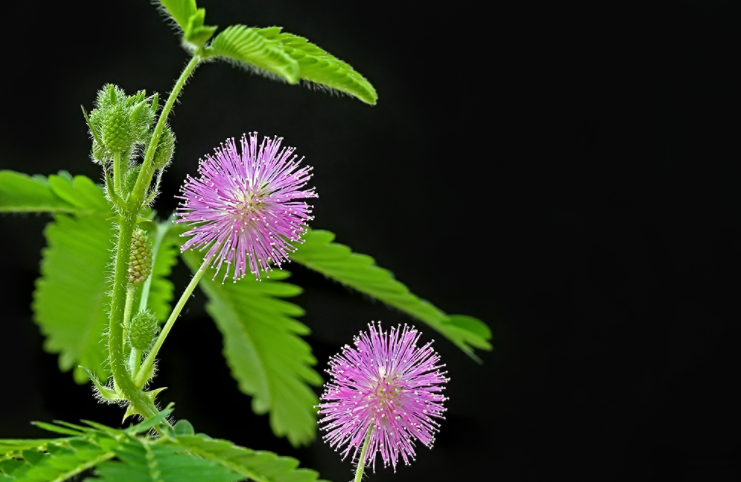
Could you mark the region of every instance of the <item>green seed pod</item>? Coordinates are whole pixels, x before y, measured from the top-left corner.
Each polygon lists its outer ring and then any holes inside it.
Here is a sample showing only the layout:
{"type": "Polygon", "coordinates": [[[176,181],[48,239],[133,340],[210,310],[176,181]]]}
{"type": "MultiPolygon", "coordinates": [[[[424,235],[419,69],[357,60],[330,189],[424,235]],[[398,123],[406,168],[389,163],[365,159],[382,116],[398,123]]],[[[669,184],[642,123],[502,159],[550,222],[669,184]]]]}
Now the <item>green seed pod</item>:
{"type": "Polygon", "coordinates": [[[102,141],[107,151],[113,154],[123,152],[130,148],[132,141],[130,138],[130,126],[128,114],[123,105],[118,104],[108,109],[104,113],[101,130],[102,136],[102,141]]]}
{"type": "Polygon", "coordinates": [[[156,169],[164,169],[170,161],[174,153],[175,141],[175,136],[169,127],[165,127],[160,137],[153,159],[153,164],[156,169]]]}
{"type": "Polygon", "coordinates": [[[138,228],[133,235],[128,273],[128,281],[131,286],[139,286],[143,284],[150,275],[152,268],[152,246],[146,232],[138,228]]]}
{"type": "Polygon", "coordinates": [[[132,347],[139,350],[146,351],[150,348],[158,333],[159,329],[159,324],[155,316],[150,311],[144,311],[136,314],[131,321],[128,333],[129,342],[132,347]]]}

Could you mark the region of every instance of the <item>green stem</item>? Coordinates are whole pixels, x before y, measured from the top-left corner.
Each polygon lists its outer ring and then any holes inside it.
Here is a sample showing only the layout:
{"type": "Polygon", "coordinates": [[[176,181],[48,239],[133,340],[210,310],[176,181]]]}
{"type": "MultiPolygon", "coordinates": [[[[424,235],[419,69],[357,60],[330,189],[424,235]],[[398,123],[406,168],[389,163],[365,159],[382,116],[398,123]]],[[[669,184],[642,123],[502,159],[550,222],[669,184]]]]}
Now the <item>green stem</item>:
{"type": "Polygon", "coordinates": [[[113,173],[114,191],[117,195],[121,192],[120,188],[122,180],[121,177],[121,153],[115,153],[113,161],[113,173]]]}
{"type": "Polygon", "coordinates": [[[132,377],[135,377],[141,361],[141,350],[136,348],[132,347],[129,358],[129,369],[132,377]]]}
{"type": "Polygon", "coordinates": [[[368,430],[361,453],[354,480],[354,482],[361,482],[363,474],[365,465],[365,460],[370,444],[371,437],[373,430],[373,424],[368,429],[368,430]]]}
{"type": "Polygon", "coordinates": [[[134,382],[139,387],[143,386],[146,382],[146,378],[152,367],[158,352],[187,301],[207,268],[209,264],[209,260],[204,260],[203,264],[195,274],[181,296],[152,348],[141,366],[134,382]]]}
{"type": "Polygon", "coordinates": [[[135,384],[130,375],[125,357],[123,341],[125,310],[128,280],[128,267],[130,259],[130,250],[133,231],[136,225],[136,216],[127,216],[120,219],[119,226],[118,243],[116,253],[109,328],[109,360],[112,373],[116,386],[137,412],[147,418],[155,416],[158,412],[153,402],[149,400],[135,384]]]}
{"type": "Polygon", "coordinates": [[[142,202],[151,183],[154,172],[153,160],[156,148],[170,112],[178,96],[186,82],[202,59],[200,51],[195,53],[181,74],[171,92],[166,103],[161,112],[153,133],[152,137],[147,147],[141,169],[134,187],[129,199],[129,207],[133,210],[138,211],[141,207],[142,202]]]}
{"type": "Polygon", "coordinates": [[[127,290],[125,306],[123,324],[123,341],[124,349],[128,338],[128,332],[131,320],[131,315],[134,298],[135,286],[129,286],[127,290]]]}

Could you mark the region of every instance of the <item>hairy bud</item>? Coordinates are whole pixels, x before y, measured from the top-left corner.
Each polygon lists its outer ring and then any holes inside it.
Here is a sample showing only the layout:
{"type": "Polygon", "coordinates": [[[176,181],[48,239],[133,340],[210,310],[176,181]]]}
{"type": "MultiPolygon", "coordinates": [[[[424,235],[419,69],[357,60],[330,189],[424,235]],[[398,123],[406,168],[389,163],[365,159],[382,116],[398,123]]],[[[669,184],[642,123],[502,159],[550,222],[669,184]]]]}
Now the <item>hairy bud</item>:
{"type": "Polygon", "coordinates": [[[152,269],[152,245],[146,233],[142,229],[137,229],[133,235],[130,260],[128,274],[128,283],[133,286],[141,286],[149,276],[152,269]]]}
{"type": "Polygon", "coordinates": [[[130,124],[127,112],[123,105],[119,104],[107,110],[104,115],[102,121],[102,142],[104,143],[106,150],[112,153],[121,153],[127,150],[131,147],[130,124]]]}
{"type": "Polygon", "coordinates": [[[139,350],[146,351],[150,348],[158,333],[159,329],[159,324],[155,316],[150,311],[144,311],[136,314],[131,321],[128,333],[129,342],[132,347],[139,350]]]}

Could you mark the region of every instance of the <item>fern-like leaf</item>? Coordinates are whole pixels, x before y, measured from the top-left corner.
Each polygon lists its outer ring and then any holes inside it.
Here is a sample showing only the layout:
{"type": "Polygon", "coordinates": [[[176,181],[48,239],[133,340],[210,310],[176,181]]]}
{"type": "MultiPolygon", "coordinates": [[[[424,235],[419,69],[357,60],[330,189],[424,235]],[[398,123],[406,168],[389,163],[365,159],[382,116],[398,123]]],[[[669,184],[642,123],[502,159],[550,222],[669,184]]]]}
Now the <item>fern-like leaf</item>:
{"type": "Polygon", "coordinates": [[[100,188],[86,178],[79,176],[72,181],[60,176],[50,176],[49,181],[53,191],[71,205],[94,215],[71,216],[62,214],[55,215],[55,220],[47,226],[44,233],[49,246],[44,249],[41,267],[42,278],[37,280],[33,303],[35,318],[46,338],[45,349],[50,352],[60,354],[59,363],[60,369],[67,371],[75,367],[74,378],[77,383],[84,383],[89,379],[77,365],[84,365],[103,379],[107,379],[108,371],[104,364],[106,357],[102,336],[106,324],[110,285],[106,274],[113,246],[111,212],[100,188]]]}
{"type": "Polygon", "coordinates": [[[281,27],[271,27],[257,30],[265,39],[279,43],[287,54],[298,63],[300,71],[300,78],[307,81],[354,96],[364,102],[373,105],[377,102],[377,93],[371,84],[348,64],[342,61],[310,42],[305,38],[281,31],[281,27]]]}
{"type": "Polygon", "coordinates": [[[116,455],[113,451],[107,450],[96,444],[94,436],[89,438],[79,437],[29,441],[20,440],[3,442],[16,442],[16,448],[32,443],[37,443],[32,447],[27,447],[9,454],[7,458],[0,463],[0,469],[12,480],[19,482],[61,482],[74,477],[104,461],[111,459],[116,455]]]}
{"type": "Polygon", "coordinates": [[[231,470],[216,462],[193,456],[184,452],[180,446],[158,445],[143,443],[139,438],[121,444],[115,451],[119,461],[104,462],[97,467],[96,472],[102,482],[205,482],[234,482],[243,478],[231,470]]]}
{"type": "MultiPolygon", "coordinates": [[[[310,329],[292,318],[303,314],[303,309],[279,298],[295,296],[302,290],[297,286],[280,282],[291,274],[285,271],[274,271],[270,278],[259,282],[248,277],[234,283],[224,284],[212,280],[213,270],[208,270],[199,284],[210,300],[206,307],[224,336],[224,354],[241,391],[253,397],[252,408],[258,414],[270,413],[270,426],[277,436],[286,436],[293,445],[306,444],[314,438],[316,429],[315,412],[313,407],[317,402],[317,398],[309,385],[321,385],[322,379],[311,367],[316,361],[308,344],[297,335],[307,335],[310,329]]],[[[184,254],[184,260],[195,273],[203,260],[190,250],[184,254]]]]}
{"type": "Polygon", "coordinates": [[[355,253],[347,246],[333,242],[335,235],[329,231],[319,230],[309,230],[304,237],[304,243],[297,246],[297,250],[291,255],[291,259],[343,284],[392,306],[426,323],[449,339],[472,358],[479,361],[472,348],[490,350],[491,346],[488,341],[491,337],[491,332],[485,324],[476,318],[460,315],[447,315],[430,303],[412,294],[406,286],[394,278],[392,273],[376,265],[373,258],[366,255],[355,253]]]}
{"type": "Polygon", "coordinates": [[[241,475],[257,482],[317,482],[318,474],[313,470],[298,468],[298,461],[289,457],[281,457],[273,453],[264,451],[256,451],[235,445],[229,441],[213,439],[199,435],[177,436],[177,443],[190,452],[216,462],[228,468],[241,475]]]}

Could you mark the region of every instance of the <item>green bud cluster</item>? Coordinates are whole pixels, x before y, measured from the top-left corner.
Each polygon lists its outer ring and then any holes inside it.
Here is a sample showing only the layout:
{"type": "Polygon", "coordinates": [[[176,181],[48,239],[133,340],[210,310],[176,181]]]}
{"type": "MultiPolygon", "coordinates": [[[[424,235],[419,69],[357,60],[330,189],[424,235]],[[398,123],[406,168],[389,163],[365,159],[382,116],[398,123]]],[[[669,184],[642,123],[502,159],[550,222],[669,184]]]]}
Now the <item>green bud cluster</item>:
{"type": "Polygon", "coordinates": [[[159,323],[155,316],[149,311],[143,311],[136,314],[131,321],[128,333],[128,337],[131,347],[139,350],[146,351],[151,347],[159,331],[159,323]]]}
{"type": "Polygon", "coordinates": [[[144,145],[151,137],[151,132],[158,105],[158,99],[157,95],[147,98],[145,91],[140,91],[131,96],[127,96],[122,89],[112,84],[107,84],[98,93],[96,101],[96,107],[89,115],[89,127],[94,139],[92,154],[96,161],[106,164],[116,155],[128,158],[136,145],[144,145]]]}
{"type": "Polygon", "coordinates": [[[149,276],[152,270],[152,245],[145,231],[138,228],[133,235],[131,249],[131,254],[128,272],[128,281],[130,286],[139,286],[143,284],[149,276]]]}

